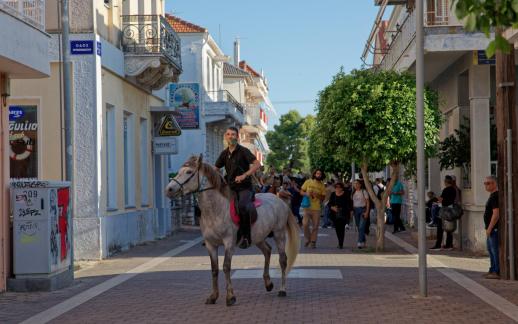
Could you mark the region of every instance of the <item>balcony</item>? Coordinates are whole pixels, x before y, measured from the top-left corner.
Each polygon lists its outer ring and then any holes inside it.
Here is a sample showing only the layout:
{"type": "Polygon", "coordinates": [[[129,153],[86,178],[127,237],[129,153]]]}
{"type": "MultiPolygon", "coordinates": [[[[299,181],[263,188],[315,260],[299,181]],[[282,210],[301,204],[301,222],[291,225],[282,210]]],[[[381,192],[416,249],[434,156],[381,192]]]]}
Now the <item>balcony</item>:
{"type": "Polygon", "coordinates": [[[260,131],[265,133],[267,129],[267,119],[266,115],[264,111],[260,106],[256,105],[246,105],[245,121],[245,125],[242,127],[246,130],[252,132],[256,132],[260,131]]]}
{"type": "Polygon", "coordinates": [[[46,30],[45,29],[45,0],[0,0],[0,9],[5,11],[19,19],[33,26],[42,31],[46,30]]]}
{"type": "MultiPolygon", "coordinates": [[[[440,0],[433,2],[428,1],[424,11],[425,59],[426,63],[425,67],[426,81],[432,80],[448,66],[467,52],[485,49],[490,41],[481,33],[466,33],[461,24],[450,9],[450,2],[446,0],[440,0]]],[[[416,51],[415,46],[416,18],[417,11],[413,10],[402,17],[394,17],[399,20],[393,30],[385,33],[388,44],[388,48],[384,51],[379,67],[384,70],[391,70],[404,71],[412,68],[415,62],[416,51]]]]}
{"type": "Polygon", "coordinates": [[[50,76],[50,68],[48,52],[50,36],[45,31],[45,1],[41,0],[0,0],[0,72],[5,73],[12,79],[42,78],[50,76]]]}
{"type": "Polygon", "coordinates": [[[239,103],[227,90],[222,90],[218,91],[209,91],[207,96],[215,101],[210,100],[205,102],[205,116],[208,123],[215,122],[224,121],[228,121],[229,123],[241,125],[244,123],[244,116],[245,110],[244,106],[239,103]]]}
{"type": "Polygon", "coordinates": [[[179,76],[182,71],[181,54],[181,42],[179,37],[164,17],[159,15],[122,15],[122,46],[125,57],[125,73],[130,77],[134,77],[138,84],[151,90],[157,90],[163,88],[168,82],[177,82],[179,76]]]}

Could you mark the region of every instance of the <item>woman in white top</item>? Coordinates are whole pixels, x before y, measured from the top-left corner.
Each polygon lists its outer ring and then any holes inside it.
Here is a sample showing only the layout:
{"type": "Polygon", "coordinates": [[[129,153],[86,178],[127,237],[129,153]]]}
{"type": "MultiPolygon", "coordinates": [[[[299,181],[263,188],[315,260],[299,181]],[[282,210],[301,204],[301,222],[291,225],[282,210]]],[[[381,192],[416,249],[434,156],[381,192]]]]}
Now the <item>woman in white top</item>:
{"type": "Polygon", "coordinates": [[[353,209],[355,220],[356,225],[358,229],[358,236],[357,247],[360,249],[365,247],[365,243],[366,239],[365,234],[365,227],[367,222],[369,207],[370,209],[369,198],[368,193],[363,187],[360,181],[356,180],[353,185],[354,186],[354,190],[352,194],[353,205],[353,209]]]}

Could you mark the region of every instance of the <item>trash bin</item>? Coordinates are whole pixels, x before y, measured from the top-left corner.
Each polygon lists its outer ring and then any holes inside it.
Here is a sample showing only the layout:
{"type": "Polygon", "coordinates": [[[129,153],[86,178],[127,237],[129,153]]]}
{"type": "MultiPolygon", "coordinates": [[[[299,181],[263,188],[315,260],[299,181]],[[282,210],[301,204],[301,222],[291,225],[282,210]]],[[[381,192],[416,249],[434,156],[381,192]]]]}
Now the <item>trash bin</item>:
{"type": "Polygon", "coordinates": [[[15,291],[55,290],[69,285],[73,280],[72,257],[72,224],[70,203],[71,201],[70,182],[35,181],[11,181],[11,205],[13,216],[13,270],[15,278],[8,280],[9,289],[15,291]]]}

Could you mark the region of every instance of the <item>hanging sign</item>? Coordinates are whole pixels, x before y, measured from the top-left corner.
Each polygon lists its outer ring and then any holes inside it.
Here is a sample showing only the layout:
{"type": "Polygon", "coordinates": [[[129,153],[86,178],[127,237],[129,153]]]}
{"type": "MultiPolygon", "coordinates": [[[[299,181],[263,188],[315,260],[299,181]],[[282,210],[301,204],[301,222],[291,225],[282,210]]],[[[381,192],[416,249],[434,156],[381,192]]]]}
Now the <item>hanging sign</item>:
{"type": "Polygon", "coordinates": [[[158,136],[162,137],[175,136],[180,136],[181,134],[181,129],[174,118],[170,115],[165,115],[162,119],[162,121],[158,130],[158,136]]]}

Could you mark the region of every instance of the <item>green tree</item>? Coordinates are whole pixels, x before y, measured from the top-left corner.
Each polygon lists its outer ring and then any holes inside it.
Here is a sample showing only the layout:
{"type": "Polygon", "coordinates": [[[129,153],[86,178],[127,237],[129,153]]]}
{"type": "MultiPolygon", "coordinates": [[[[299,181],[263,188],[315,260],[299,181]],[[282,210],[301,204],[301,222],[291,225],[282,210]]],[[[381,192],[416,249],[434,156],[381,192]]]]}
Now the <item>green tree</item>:
{"type": "Polygon", "coordinates": [[[271,151],[268,155],[266,164],[274,166],[278,170],[287,167],[294,170],[301,170],[305,172],[309,171],[310,163],[309,165],[308,148],[309,137],[312,128],[315,122],[314,116],[309,115],[305,117],[301,116],[297,110],[290,110],[289,112],[281,116],[279,125],[275,125],[273,131],[267,131],[266,138],[271,151]]]}
{"type": "MultiPolygon", "coordinates": [[[[366,181],[367,190],[377,209],[377,238],[376,251],[384,250],[384,221],[385,203],[389,193],[399,175],[400,165],[416,159],[415,77],[409,74],[401,74],[391,71],[355,70],[347,75],[341,70],[333,79],[331,84],[319,93],[317,120],[313,134],[313,142],[322,145],[321,153],[332,157],[335,162],[346,164],[353,162],[360,166],[364,179],[368,179],[368,170],[379,170],[390,164],[392,168],[391,180],[380,201],[376,196],[369,181],[366,181]]],[[[425,149],[429,155],[433,152],[438,142],[441,117],[438,107],[438,98],[436,92],[426,89],[425,96],[425,149]]]]}

